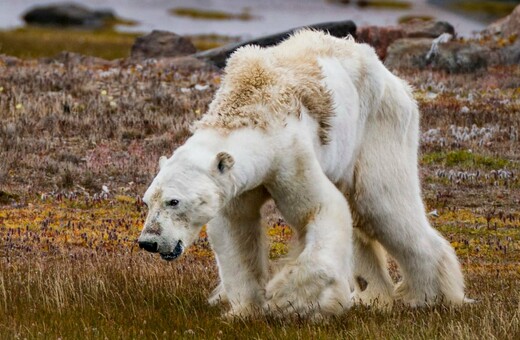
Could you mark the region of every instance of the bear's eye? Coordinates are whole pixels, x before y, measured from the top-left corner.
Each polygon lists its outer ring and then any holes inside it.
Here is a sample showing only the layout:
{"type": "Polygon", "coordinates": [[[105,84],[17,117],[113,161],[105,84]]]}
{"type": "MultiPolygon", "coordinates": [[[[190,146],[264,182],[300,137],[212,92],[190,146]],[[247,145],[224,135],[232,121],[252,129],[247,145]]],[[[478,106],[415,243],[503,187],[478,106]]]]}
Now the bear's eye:
{"type": "Polygon", "coordinates": [[[166,202],[166,205],[170,207],[174,207],[178,205],[179,204],[179,200],[175,199],[173,199],[171,200],[166,202]]]}

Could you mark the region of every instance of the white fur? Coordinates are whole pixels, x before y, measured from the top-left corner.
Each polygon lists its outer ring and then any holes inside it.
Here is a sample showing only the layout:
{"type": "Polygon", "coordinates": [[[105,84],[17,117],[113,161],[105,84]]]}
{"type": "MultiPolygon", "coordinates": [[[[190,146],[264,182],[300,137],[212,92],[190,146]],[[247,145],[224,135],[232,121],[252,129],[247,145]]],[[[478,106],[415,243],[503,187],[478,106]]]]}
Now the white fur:
{"type": "MultiPolygon", "coordinates": [[[[419,112],[408,85],[385,69],[371,48],[348,39],[339,39],[317,32],[303,31],[276,47],[260,50],[267,65],[276,65],[277,58],[291,57],[314,58],[321,69],[323,86],[329,90],[335,105],[327,144],[320,140],[318,121],[302,106],[297,114],[272,113],[274,123],[227,129],[202,127],[167,161],[162,161],[161,170],[143,198],[151,209],[141,239],[156,241],[161,245],[160,252],[169,252],[179,239],[188,247],[204,223],[208,223],[208,233],[216,255],[221,282],[209,301],[230,301],[232,314],[247,314],[258,308],[316,316],[318,311],[325,314],[337,314],[351,305],[351,291],[355,291],[356,300],[369,304],[376,302],[389,305],[396,299],[415,306],[444,301],[457,304],[464,302],[464,284],[459,264],[452,248],[428,223],[421,198],[417,166],[419,112]],[[269,280],[265,236],[261,228],[259,209],[268,198],[273,198],[282,214],[298,235],[295,250],[282,269],[269,280]],[[386,269],[385,250],[400,264],[403,279],[395,289],[386,269]],[[219,156],[223,152],[235,161],[233,165],[219,172],[219,156]],[[164,207],[164,201],[177,197],[182,203],[175,209],[164,207]],[[164,232],[159,235],[148,232],[158,222],[164,232]],[[178,219],[177,209],[183,213],[184,219],[178,219]],[[357,283],[368,282],[366,290],[357,283]]],[[[249,56],[256,50],[245,48],[232,58],[232,65],[246,69],[249,56]]],[[[280,78],[285,77],[284,70],[293,71],[289,65],[277,70],[280,78]]],[[[235,86],[224,79],[223,86],[229,89],[235,86]]]]}

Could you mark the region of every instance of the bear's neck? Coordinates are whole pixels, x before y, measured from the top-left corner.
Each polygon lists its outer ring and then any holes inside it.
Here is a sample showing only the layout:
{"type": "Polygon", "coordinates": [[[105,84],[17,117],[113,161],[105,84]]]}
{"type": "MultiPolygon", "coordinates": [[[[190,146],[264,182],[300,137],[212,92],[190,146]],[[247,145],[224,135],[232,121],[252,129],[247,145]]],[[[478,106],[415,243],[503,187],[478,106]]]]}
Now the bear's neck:
{"type": "Polygon", "coordinates": [[[248,128],[244,128],[235,130],[222,132],[218,132],[213,129],[198,129],[189,142],[193,142],[208,148],[211,153],[215,155],[223,151],[229,153],[235,161],[232,170],[234,183],[231,192],[231,196],[237,196],[244,192],[251,190],[264,183],[271,172],[275,153],[267,139],[269,139],[264,131],[248,128]]]}

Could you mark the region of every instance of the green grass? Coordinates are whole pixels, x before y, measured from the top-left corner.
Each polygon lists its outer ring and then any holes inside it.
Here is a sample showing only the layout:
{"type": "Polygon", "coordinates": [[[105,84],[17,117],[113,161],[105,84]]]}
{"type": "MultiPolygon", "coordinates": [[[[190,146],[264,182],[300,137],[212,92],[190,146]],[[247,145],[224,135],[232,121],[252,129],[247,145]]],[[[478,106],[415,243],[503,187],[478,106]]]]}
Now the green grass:
{"type": "Polygon", "coordinates": [[[235,43],[239,41],[239,37],[232,37],[224,35],[212,34],[202,34],[198,35],[193,35],[189,36],[190,39],[195,46],[196,46],[197,50],[201,51],[219,47],[231,43],[235,43]]]}
{"type": "Polygon", "coordinates": [[[455,167],[476,169],[481,168],[498,170],[509,167],[513,164],[509,160],[499,157],[491,157],[473,153],[465,150],[456,150],[458,151],[442,152],[434,152],[423,155],[422,160],[423,164],[440,164],[447,167],[455,167]]]}
{"type": "Polygon", "coordinates": [[[5,54],[22,58],[29,58],[50,57],[58,54],[63,51],[75,52],[80,54],[89,55],[111,60],[111,59],[124,58],[129,56],[131,47],[134,42],[136,37],[140,35],[135,33],[123,33],[108,29],[93,31],[54,28],[32,27],[25,27],[12,30],[4,31],[0,31],[0,54],[5,54]]]}
{"type": "MultiPolygon", "coordinates": [[[[91,30],[84,30],[29,26],[10,30],[0,31],[0,53],[24,59],[46,57],[52,57],[63,51],[67,51],[101,58],[109,60],[128,57],[132,46],[136,38],[143,33],[131,33],[119,32],[112,29],[91,30]]],[[[189,37],[198,50],[205,50],[221,46],[232,42],[236,42],[238,38],[213,34],[197,35],[189,37]]]]}
{"type": "Polygon", "coordinates": [[[486,1],[464,0],[462,1],[455,1],[450,5],[452,8],[462,10],[466,12],[482,13],[487,15],[491,15],[497,17],[502,17],[507,15],[511,13],[518,4],[518,2],[496,1],[486,1]]]}
{"type": "Polygon", "coordinates": [[[402,16],[398,19],[398,23],[401,24],[405,24],[415,20],[422,21],[430,21],[434,20],[434,17],[433,16],[425,15],[404,15],[406,16],[402,16]]]}
{"type": "Polygon", "coordinates": [[[394,9],[398,9],[398,10],[411,8],[411,3],[407,1],[375,0],[358,0],[356,4],[360,7],[371,7],[375,8],[394,9]]]}
{"type": "Polygon", "coordinates": [[[240,13],[233,13],[221,11],[213,10],[207,10],[192,8],[174,8],[169,10],[169,13],[173,15],[187,17],[194,19],[211,20],[236,20],[249,21],[255,18],[250,14],[249,10],[245,9],[240,13]]]}

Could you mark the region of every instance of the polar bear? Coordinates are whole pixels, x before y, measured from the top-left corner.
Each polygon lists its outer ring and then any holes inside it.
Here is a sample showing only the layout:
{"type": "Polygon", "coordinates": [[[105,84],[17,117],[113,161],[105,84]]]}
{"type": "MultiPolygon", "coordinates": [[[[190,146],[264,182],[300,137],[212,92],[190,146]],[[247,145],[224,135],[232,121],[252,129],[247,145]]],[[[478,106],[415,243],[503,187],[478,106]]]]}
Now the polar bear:
{"type": "Polygon", "coordinates": [[[207,112],[193,127],[194,133],[169,159],[161,158],[159,172],[142,198],[149,210],[139,241],[140,248],[159,253],[166,260],[175,259],[192,243],[205,223],[218,265],[220,282],[209,302],[229,301],[231,315],[246,315],[257,309],[304,315],[339,314],[357,301],[367,304],[389,305],[396,299],[413,306],[443,302],[457,304],[465,302],[463,276],[453,248],[428,222],[422,201],[418,173],[419,112],[408,85],[385,68],[369,45],[355,43],[351,38],[340,39],[317,31],[303,30],[276,46],[267,48],[252,46],[240,48],[228,60],[221,86],[207,112]],[[296,234],[294,249],[280,270],[270,277],[265,235],[261,225],[260,207],[271,197],[296,234]],[[385,254],[389,254],[399,263],[402,279],[395,287],[387,269],[385,254]]]}

